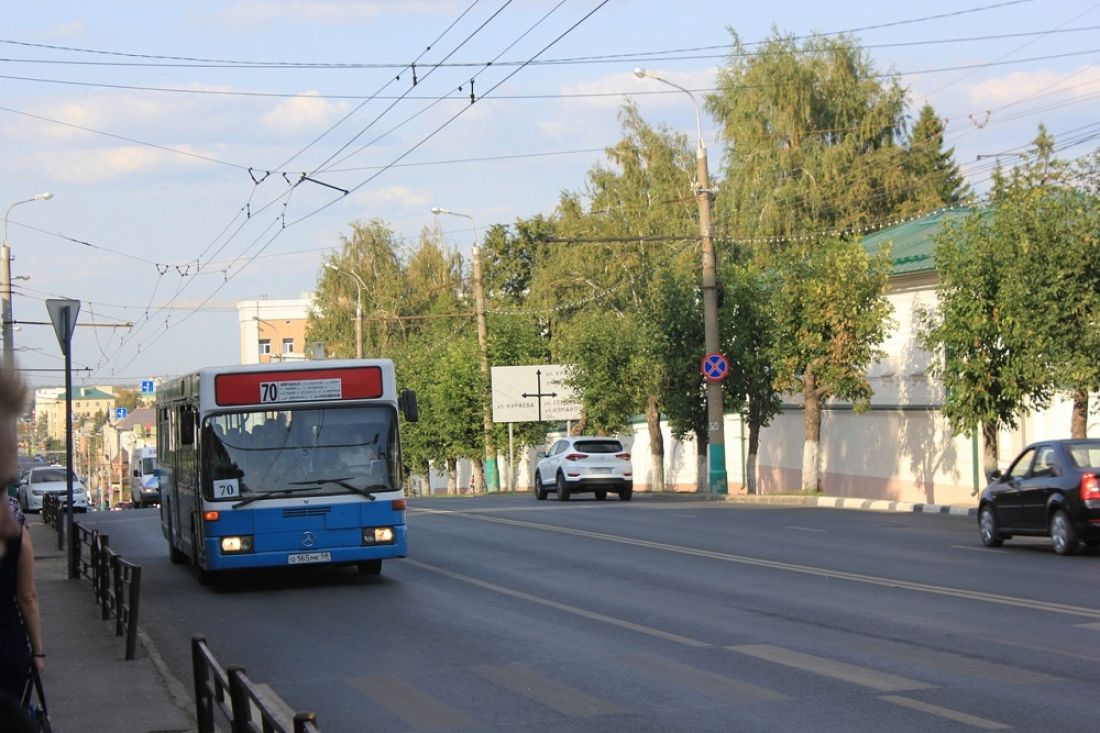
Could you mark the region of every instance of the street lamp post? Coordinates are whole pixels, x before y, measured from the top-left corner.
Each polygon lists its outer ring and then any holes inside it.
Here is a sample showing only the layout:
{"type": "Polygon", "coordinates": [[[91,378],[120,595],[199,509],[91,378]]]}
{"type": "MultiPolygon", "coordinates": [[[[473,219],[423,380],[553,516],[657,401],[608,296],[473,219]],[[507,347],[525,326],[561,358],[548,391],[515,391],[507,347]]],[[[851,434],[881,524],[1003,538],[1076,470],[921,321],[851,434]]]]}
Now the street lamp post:
{"type": "MultiPolygon", "coordinates": [[[[434,206],[431,211],[434,215],[447,214],[469,219],[471,223],[472,242],[473,273],[475,288],[477,325],[480,356],[480,369],[488,385],[489,378],[486,313],[480,251],[477,239],[476,221],[470,215],[434,206]]],[[[490,403],[483,392],[481,401],[482,405],[483,426],[485,449],[485,480],[487,491],[494,492],[499,489],[499,482],[495,447],[492,436],[492,420],[490,403]]]]}
{"type": "MultiPolygon", "coordinates": [[[[665,84],[685,93],[691,98],[695,111],[697,126],[697,140],[696,153],[698,181],[696,191],[699,210],[702,257],[702,283],[704,314],[704,341],[707,354],[720,354],[720,344],[718,322],[716,263],[711,230],[711,199],[706,150],[703,138],[699,103],[691,91],[642,68],[636,68],[633,73],[639,78],[649,78],[665,84]]],[[[728,488],[725,452],[723,392],[720,382],[708,380],[706,388],[707,402],[709,486],[710,493],[727,494],[728,488]]]]}
{"type": "Polygon", "coordinates": [[[5,212],[3,226],[3,240],[0,249],[0,291],[2,291],[2,330],[4,366],[9,368],[13,366],[14,343],[13,338],[13,324],[11,279],[11,255],[8,240],[8,222],[11,209],[18,205],[52,198],[52,194],[48,192],[36,194],[30,198],[17,201],[11,204],[5,212]]]}
{"type": "Polygon", "coordinates": [[[365,286],[365,284],[359,275],[353,271],[341,269],[332,263],[326,263],[326,267],[334,271],[348,275],[354,278],[356,282],[357,293],[356,308],[356,355],[358,359],[363,359],[363,348],[362,327],[363,323],[362,314],[362,291],[365,286]]]}

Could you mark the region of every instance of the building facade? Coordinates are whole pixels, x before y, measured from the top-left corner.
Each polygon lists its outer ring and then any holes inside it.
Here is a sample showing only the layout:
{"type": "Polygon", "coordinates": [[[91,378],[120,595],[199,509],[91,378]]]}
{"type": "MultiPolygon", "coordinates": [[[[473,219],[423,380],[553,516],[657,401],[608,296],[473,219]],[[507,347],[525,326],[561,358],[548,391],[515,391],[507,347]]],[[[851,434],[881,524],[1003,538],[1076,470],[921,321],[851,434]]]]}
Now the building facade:
{"type": "Polygon", "coordinates": [[[309,310],[313,302],[312,293],[305,293],[299,299],[271,300],[265,299],[241,301],[237,303],[242,364],[267,363],[273,361],[299,360],[307,358],[306,327],[309,310]]]}

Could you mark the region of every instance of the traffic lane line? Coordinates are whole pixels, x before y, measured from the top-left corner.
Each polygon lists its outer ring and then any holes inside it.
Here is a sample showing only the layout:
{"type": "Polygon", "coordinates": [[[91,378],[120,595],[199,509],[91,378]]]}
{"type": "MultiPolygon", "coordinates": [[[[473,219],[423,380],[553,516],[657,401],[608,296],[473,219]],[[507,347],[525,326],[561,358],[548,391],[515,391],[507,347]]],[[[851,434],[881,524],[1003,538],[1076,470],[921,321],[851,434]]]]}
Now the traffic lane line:
{"type": "Polygon", "coordinates": [[[619,714],[624,712],[621,708],[582,691],[541,675],[519,664],[510,663],[499,665],[479,665],[471,668],[479,677],[552,709],[568,717],[589,717],[619,714]]]}
{"type": "Polygon", "coordinates": [[[1100,609],[1096,609],[949,587],[830,569],[819,567],[700,549],[586,530],[582,530],[535,522],[461,511],[440,512],[451,516],[568,535],[686,555],[751,566],[785,571],[819,577],[957,598],[974,601],[1100,620],[1100,609]]]}
{"type": "Polygon", "coordinates": [[[432,731],[458,729],[479,726],[480,722],[461,711],[422,691],[399,677],[392,675],[353,677],[348,681],[364,695],[402,721],[414,731],[432,731]]]}
{"type": "Polygon", "coordinates": [[[878,698],[882,700],[959,723],[986,730],[1008,730],[1011,726],[987,719],[975,716],[910,698],[896,695],[885,695],[878,698]]]}
{"type": "Polygon", "coordinates": [[[927,689],[935,686],[920,681],[880,671],[875,669],[829,659],[767,644],[726,646],[728,650],[788,667],[884,692],[891,692],[927,689]]]}
{"type": "Polygon", "coordinates": [[[499,585],[412,559],[406,558],[401,562],[472,585],[504,595],[537,604],[582,617],[691,647],[710,647],[709,643],[598,613],[499,585]]]}
{"type": "Polygon", "coordinates": [[[689,688],[725,703],[740,704],[762,701],[774,701],[790,699],[788,695],[770,689],[703,670],[658,656],[637,654],[618,658],[622,663],[665,684],[673,684],[689,688]]]}

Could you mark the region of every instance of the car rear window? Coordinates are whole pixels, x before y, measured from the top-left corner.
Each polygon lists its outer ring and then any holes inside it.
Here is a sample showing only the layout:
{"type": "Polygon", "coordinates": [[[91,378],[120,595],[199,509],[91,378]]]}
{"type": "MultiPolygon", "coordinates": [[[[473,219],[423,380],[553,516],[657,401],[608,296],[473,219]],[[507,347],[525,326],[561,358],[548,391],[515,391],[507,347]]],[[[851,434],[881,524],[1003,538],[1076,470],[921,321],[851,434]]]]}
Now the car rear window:
{"type": "Polygon", "coordinates": [[[1100,468],[1100,444],[1093,444],[1072,444],[1068,446],[1068,451],[1071,460],[1076,467],[1081,468],[1100,468]]]}
{"type": "Polygon", "coordinates": [[[589,441],[579,441],[574,444],[575,449],[582,452],[590,454],[603,454],[618,453],[624,451],[621,442],[614,440],[591,440],[589,441]]]}

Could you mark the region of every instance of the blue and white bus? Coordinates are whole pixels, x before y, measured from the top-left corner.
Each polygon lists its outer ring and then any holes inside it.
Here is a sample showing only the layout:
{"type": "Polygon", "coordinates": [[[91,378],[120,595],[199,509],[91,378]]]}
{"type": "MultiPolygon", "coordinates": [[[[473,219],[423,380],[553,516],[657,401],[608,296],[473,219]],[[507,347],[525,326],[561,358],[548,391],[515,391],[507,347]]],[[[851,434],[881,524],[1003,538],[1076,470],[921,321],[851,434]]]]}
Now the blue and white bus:
{"type": "Polygon", "coordinates": [[[312,361],[206,368],[160,385],[157,398],[157,455],[161,494],[161,522],[172,562],[196,565],[201,583],[211,582],[221,571],[262,567],[317,564],[355,565],[362,574],[379,574],[383,559],[406,556],[406,531],[398,412],[409,422],[418,419],[415,393],[397,388],[393,362],[385,359],[312,361]]]}

